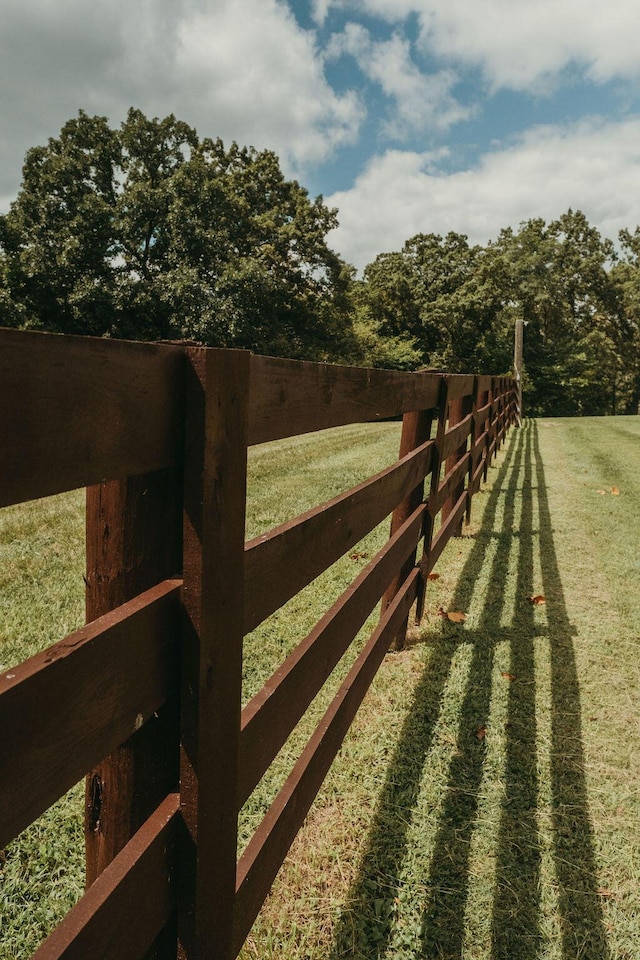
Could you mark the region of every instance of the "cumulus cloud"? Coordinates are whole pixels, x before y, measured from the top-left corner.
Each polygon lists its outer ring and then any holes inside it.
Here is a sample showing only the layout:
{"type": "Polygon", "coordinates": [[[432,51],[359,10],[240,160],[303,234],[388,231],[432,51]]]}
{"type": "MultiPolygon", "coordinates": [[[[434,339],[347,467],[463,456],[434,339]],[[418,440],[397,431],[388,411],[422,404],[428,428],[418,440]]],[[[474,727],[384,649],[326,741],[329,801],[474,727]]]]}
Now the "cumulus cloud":
{"type": "Polygon", "coordinates": [[[400,22],[410,14],[417,14],[420,25],[421,41],[425,49],[456,63],[480,67],[492,86],[524,90],[543,88],[569,65],[580,65],[591,80],[602,82],[618,77],[636,78],[640,73],[640,59],[637,52],[638,14],[636,0],[565,0],[462,0],[333,0],[332,6],[352,8],[380,17],[392,24],[400,22]]]}
{"type": "Polygon", "coordinates": [[[276,150],[289,173],[303,171],[305,164],[326,160],[338,146],[355,141],[365,111],[355,92],[336,93],[326,81],[322,56],[316,46],[314,32],[301,29],[284,0],[115,0],[94,6],[81,0],[4,0],[0,36],[0,77],[2,84],[0,170],[0,198],[12,198],[17,189],[25,149],[58,134],[61,125],[80,110],[107,115],[114,124],[123,119],[129,106],[137,106],[150,116],[164,116],[171,112],[195,126],[201,136],[210,135],[276,150]]]}
{"type": "Polygon", "coordinates": [[[350,190],[332,194],[326,201],[339,209],[340,225],[333,233],[330,240],[343,257],[361,269],[380,252],[400,249],[406,239],[419,232],[446,234],[450,229],[467,235],[472,242],[483,244],[496,237],[503,226],[517,227],[521,221],[540,216],[551,221],[569,208],[581,209],[602,234],[615,240],[621,227],[633,228],[640,223],[640,195],[637,189],[640,173],[640,119],[617,123],[593,120],[564,128],[549,126],[532,128],[518,140],[484,155],[475,167],[451,174],[442,171],[437,155],[394,150],[372,159],[350,190]]]}
{"type": "Polygon", "coordinates": [[[409,133],[433,127],[443,131],[455,123],[469,118],[471,111],[456,101],[451,91],[457,80],[454,71],[446,70],[431,75],[423,73],[412,59],[410,42],[396,33],[389,40],[379,41],[373,40],[368,30],[360,24],[349,22],[341,33],[332,35],[325,52],[330,59],[349,54],[353,56],[362,72],[371,80],[379,84],[385,94],[394,100],[393,116],[383,125],[382,132],[389,137],[401,139],[409,133]]]}

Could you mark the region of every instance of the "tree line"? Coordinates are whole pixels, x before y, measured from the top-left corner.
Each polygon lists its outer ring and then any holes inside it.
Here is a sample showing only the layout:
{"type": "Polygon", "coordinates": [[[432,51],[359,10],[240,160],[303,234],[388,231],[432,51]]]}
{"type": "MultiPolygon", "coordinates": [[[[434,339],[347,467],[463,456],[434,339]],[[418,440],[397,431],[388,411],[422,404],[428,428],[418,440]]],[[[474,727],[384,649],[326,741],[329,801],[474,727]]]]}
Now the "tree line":
{"type": "Polygon", "coordinates": [[[134,339],[189,339],[208,345],[245,348],[264,354],[397,368],[502,374],[511,371],[515,320],[525,319],[524,390],[528,414],[589,415],[637,412],[640,401],[640,228],[620,232],[618,248],[591,226],[582,212],[570,210],[552,222],[532,218],[517,229],[506,228],[486,246],[470,245],[464,234],[417,234],[398,251],[378,255],[361,277],[328,246],[327,235],[337,223],[337,213],[282,173],[276,154],[198,137],[194,129],[174,117],[149,119],[133,108],[117,130],[104,118],[81,113],[64,125],[59,136],[26,152],[21,190],[7,214],[0,216],[0,323],[5,326],[134,339]]]}

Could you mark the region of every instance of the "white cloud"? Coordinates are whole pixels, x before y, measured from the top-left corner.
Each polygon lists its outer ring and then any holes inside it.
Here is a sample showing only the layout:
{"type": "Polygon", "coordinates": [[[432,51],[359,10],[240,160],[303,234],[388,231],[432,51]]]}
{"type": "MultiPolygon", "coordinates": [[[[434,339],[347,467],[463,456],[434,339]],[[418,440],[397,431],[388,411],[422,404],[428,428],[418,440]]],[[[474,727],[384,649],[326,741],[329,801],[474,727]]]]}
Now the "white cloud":
{"type": "Polygon", "coordinates": [[[325,80],[321,57],[315,45],[314,34],[300,28],[286,5],[275,0],[218,0],[213,11],[208,10],[184,19],[179,27],[176,77],[181,88],[191,91],[195,108],[204,117],[210,116],[213,126],[244,142],[271,146],[286,160],[295,164],[326,159],[337,145],[354,141],[362,118],[362,109],[355,94],[337,95],[325,80]]]}
{"type": "Polygon", "coordinates": [[[617,124],[594,120],[565,128],[548,126],[533,128],[513,143],[484,155],[476,167],[450,175],[438,170],[435,155],[392,150],[372,160],[350,190],[333,194],[326,201],[339,209],[340,225],[329,239],[344,258],[361,269],[380,252],[400,249],[407,238],[420,232],[445,234],[451,230],[469,235],[471,242],[484,243],[496,237],[503,226],[517,227],[521,221],[540,216],[551,221],[569,208],[581,209],[602,234],[615,240],[621,227],[633,228],[640,223],[640,119],[617,124]]]}
{"type": "Polygon", "coordinates": [[[299,175],[306,164],[326,160],[339,145],[356,141],[364,110],[355,92],[337,94],[325,80],[323,59],[315,44],[315,32],[301,29],[284,0],[114,0],[101,4],[89,4],[84,0],[4,0],[0,31],[0,79],[3,95],[0,105],[0,197],[16,195],[25,150],[58,134],[61,125],[80,110],[107,115],[114,125],[124,119],[128,106],[137,106],[150,116],[165,116],[171,112],[196,127],[198,133],[276,150],[289,174],[299,175]]]}
{"type": "Polygon", "coordinates": [[[328,43],[326,53],[330,59],[349,54],[354,57],[360,68],[367,77],[380,85],[384,93],[395,101],[393,116],[384,124],[382,132],[393,138],[401,138],[413,131],[423,130],[431,126],[443,131],[455,123],[469,118],[472,112],[458,103],[450,92],[457,79],[453,71],[448,70],[429,75],[423,73],[412,59],[410,43],[396,33],[387,41],[373,41],[368,30],[359,24],[351,22],[346,24],[343,33],[333,35],[328,43]]]}
{"type": "Polygon", "coordinates": [[[417,14],[420,22],[422,43],[430,52],[450,58],[454,63],[480,66],[493,88],[538,89],[572,63],[581,65],[592,80],[602,82],[618,77],[638,77],[640,70],[637,40],[639,21],[636,0],[559,0],[406,0],[335,0],[333,6],[353,8],[378,16],[390,23],[399,23],[412,13],[417,14]]]}

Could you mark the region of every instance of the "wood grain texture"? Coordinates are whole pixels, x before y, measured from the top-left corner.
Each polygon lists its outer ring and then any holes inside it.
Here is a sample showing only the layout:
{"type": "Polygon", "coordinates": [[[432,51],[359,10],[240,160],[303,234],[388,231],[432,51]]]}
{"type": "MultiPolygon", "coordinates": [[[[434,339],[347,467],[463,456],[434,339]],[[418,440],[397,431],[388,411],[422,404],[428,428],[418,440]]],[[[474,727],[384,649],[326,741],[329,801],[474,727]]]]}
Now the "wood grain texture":
{"type": "Polygon", "coordinates": [[[3,452],[0,473],[0,507],[112,479],[153,471],[174,465],[180,456],[184,361],[182,348],[120,341],[0,330],[0,448],[3,452]]]}
{"type": "Polygon", "coordinates": [[[184,599],[186,619],[183,637],[183,747],[181,807],[195,847],[195,863],[184,863],[182,891],[193,891],[193,903],[185,903],[180,920],[180,936],[183,952],[200,960],[230,960],[235,890],[238,801],[238,749],[240,729],[242,672],[244,547],[246,490],[248,402],[250,358],[246,351],[189,350],[193,371],[187,389],[187,447],[185,464],[184,599]]]}
{"type": "Polygon", "coordinates": [[[378,420],[434,407],[438,401],[441,374],[409,373],[252,356],[249,443],[255,444],[350,423],[378,420]]]}
{"type": "Polygon", "coordinates": [[[4,784],[0,798],[0,847],[26,827],[84,775],[98,761],[141,727],[176,690],[178,658],[177,621],[179,610],[179,580],[162,583],[117,610],[101,618],[0,676],[0,729],[12,733],[0,739],[0,764],[4,784]]]}
{"type": "Polygon", "coordinates": [[[381,596],[390,580],[409,555],[414,554],[420,536],[426,506],[420,505],[361,573],[305,639],[277,670],[261,690],[243,710],[240,749],[239,804],[244,803],[348,647],[381,596]]]}
{"type": "MultiPolygon", "coordinates": [[[[105,483],[88,487],[86,497],[86,615],[89,622],[120,606],[159,582],[180,572],[182,567],[181,504],[181,474],[175,467],[105,483]]],[[[118,854],[170,791],[176,790],[179,774],[179,689],[174,678],[172,694],[129,739],[122,741],[88,773],[85,789],[85,820],[86,882],[89,887],[118,854]]],[[[176,929],[172,926],[161,934],[159,941],[145,960],[168,960],[175,955],[176,929]]],[[[180,617],[173,620],[175,648],[179,644],[180,617]]]]}
{"type": "Polygon", "coordinates": [[[465,511],[467,498],[466,491],[460,497],[447,517],[443,522],[432,542],[429,550],[422,562],[421,567],[425,577],[430,573],[438,560],[451,537],[456,535],[456,531],[463,518],[465,511]]]}
{"type": "Polygon", "coordinates": [[[32,960],[85,960],[90,957],[98,957],[102,960],[138,960],[173,916],[176,904],[175,861],[179,825],[178,821],[179,799],[177,794],[171,794],[163,802],[33,956],[32,960]]]}
{"type": "MultiPolygon", "coordinates": [[[[430,439],[433,421],[438,411],[434,409],[404,414],[399,454],[400,459],[430,439]]],[[[423,479],[395,509],[392,516],[390,535],[393,536],[413,513],[416,508],[423,502],[425,494],[425,483],[423,479]]],[[[411,569],[415,564],[418,543],[415,548],[408,556],[397,572],[385,593],[381,607],[381,616],[387,608],[410,573],[411,569]]],[[[408,623],[403,623],[393,642],[394,649],[401,649],[405,644],[408,623]]]]}
{"type": "Polygon", "coordinates": [[[444,435],[441,450],[441,457],[446,460],[463,447],[471,431],[473,419],[470,412],[459,422],[446,431],[444,435]]]}
{"type": "Polygon", "coordinates": [[[447,392],[447,398],[448,402],[453,402],[472,395],[474,389],[475,377],[472,375],[458,374],[446,374],[447,392]]]}
{"type": "Polygon", "coordinates": [[[294,839],[313,801],[367,691],[401,623],[405,619],[416,596],[419,571],[415,569],[406,583],[396,596],[357,659],[278,796],[248,845],[238,865],[238,885],[234,939],[234,955],[239,951],[294,839]]]}
{"type": "Polygon", "coordinates": [[[429,498],[429,511],[434,518],[440,511],[445,503],[460,486],[461,482],[463,483],[469,469],[470,458],[470,454],[466,453],[446,475],[437,489],[436,493],[429,498]]]}
{"type": "Polygon", "coordinates": [[[433,441],[428,441],[381,473],[328,502],[248,543],[245,552],[245,575],[246,581],[244,629],[247,633],[312,581],[393,511],[396,506],[416,488],[430,471],[433,441]]]}

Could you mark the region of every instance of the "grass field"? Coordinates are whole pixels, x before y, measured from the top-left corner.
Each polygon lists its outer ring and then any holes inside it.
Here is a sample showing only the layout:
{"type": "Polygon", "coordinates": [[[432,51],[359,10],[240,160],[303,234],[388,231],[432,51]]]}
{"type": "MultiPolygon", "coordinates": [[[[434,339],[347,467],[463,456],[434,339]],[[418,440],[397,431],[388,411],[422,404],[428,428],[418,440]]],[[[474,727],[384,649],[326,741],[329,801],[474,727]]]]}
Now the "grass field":
{"type": "MultiPolygon", "coordinates": [[[[513,430],[475,503],[471,528],[448,546],[437,568],[441,578],[429,586],[426,618],[405,651],[388,655],[241,956],[303,960],[451,958],[457,960],[633,960],[640,955],[640,552],[640,418],[609,419],[537,420],[513,430]],[[437,616],[438,607],[467,613],[464,625],[449,624],[437,616]],[[527,598],[537,594],[546,601],[534,606],[527,598]]],[[[74,494],[0,512],[0,660],[6,668],[82,622],[82,497],[74,494]]],[[[397,424],[347,428],[256,448],[251,455],[248,537],[351,485],[395,459],[398,440],[397,424]]],[[[81,796],[76,788],[0,857],[0,958],[26,957],[82,888],[81,796]]],[[[246,640],[245,696],[247,700],[367,560],[344,559],[246,640]]],[[[247,839],[281,783],[308,730],[349,665],[346,661],[241,813],[241,844],[247,839]]],[[[353,552],[371,555],[384,540],[386,523],[353,552]]]]}

